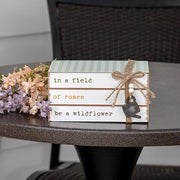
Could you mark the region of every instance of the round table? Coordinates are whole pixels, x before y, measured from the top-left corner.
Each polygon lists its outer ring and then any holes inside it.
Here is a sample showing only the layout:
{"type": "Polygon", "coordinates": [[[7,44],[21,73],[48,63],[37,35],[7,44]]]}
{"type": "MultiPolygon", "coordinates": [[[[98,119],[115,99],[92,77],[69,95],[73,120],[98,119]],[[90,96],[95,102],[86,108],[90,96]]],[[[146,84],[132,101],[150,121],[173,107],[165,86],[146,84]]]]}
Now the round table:
{"type": "MultiPolygon", "coordinates": [[[[2,115],[0,115],[0,136],[19,139],[42,142],[61,144],[70,144],[75,145],[85,171],[86,176],[88,180],[108,180],[129,179],[131,178],[137,160],[144,146],[149,146],[180,145],[180,120],[179,116],[180,112],[180,97],[179,93],[180,87],[179,79],[180,75],[180,64],[159,63],[151,62],[149,63],[150,69],[150,88],[156,93],[157,98],[152,100],[152,104],[150,106],[150,119],[148,124],[134,124],[112,123],[95,123],[61,122],[50,122],[45,118],[25,114],[13,113],[2,115]]],[[[13,66],[1,66],[0,71],[3,74],[7,74],[7,72],[12,72],[13,66]]]]}

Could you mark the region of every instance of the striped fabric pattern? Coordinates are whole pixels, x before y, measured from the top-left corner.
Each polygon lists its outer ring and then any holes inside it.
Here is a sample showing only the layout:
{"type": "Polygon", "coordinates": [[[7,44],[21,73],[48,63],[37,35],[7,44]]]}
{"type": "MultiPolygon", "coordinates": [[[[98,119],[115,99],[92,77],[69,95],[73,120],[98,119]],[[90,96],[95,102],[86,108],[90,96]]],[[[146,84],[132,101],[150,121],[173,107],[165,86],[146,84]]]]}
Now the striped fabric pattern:
{"type": "MultiPolygon", "coordinates": [[[[124,69],[127,62],[127,60],[121,60],[117,61],[113,60],[106,61],[98,60],[75,60],[56,60],[52,61],[49,71],[50,72],[62,72],[68,73],[73,72],[73,73],[84,72],[86,73],[91,72],[103,72],[107,73],[112,72],[116,70],[122,72],[124,72],[124,69]]],[[[149,72],[148,63],[148,61],[136,61],[135,65],[133,69],[133,72],[140,71],[145,72],[149,72]]]]}

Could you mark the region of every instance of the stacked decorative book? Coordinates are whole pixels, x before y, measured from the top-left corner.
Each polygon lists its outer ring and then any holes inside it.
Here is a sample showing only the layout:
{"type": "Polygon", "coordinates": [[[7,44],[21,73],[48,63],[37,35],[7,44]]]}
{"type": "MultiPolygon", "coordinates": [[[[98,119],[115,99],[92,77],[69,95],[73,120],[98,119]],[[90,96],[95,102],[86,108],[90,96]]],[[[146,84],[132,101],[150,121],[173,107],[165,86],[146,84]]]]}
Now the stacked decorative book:
{"type": "Polygon", "coordinates": [[[82,61],[76,60],[56,60],[51,63],[49,71],[49,99],[51,102],[51,106],[52,110],[49,114],[49,121],[72,121],[95,122],[148,122],[149,116],[149,101],[148,97],[149,93],[153,93],[149,89],[149,70],[147,61],[134,61],[130,62],[126,61],[113,61],[115,60],[105,61],[96,60],[94,61],[86,60],[82,61]]]}

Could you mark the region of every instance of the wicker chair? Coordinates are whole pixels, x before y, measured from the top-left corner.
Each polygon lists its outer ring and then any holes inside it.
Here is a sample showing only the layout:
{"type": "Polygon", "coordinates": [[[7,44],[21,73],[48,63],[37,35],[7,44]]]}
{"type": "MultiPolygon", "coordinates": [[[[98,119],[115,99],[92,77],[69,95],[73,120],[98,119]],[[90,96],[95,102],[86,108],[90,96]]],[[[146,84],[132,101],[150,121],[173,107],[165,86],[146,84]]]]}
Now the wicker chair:
{"type": "MultiPolygon", "coordinates": [[[[88,60],[97,60],[95,59],[106,60],[111,59],[115,60],[132,58],[133,59],[166,62],[180,63],[180,1],[176,0],[143,0],[139,1],[129,0],[83,0],[48,0],[48,5],[51,25],[53,49],[53,57],[58,59],[81,60],[79,59],[88,60]]],[[[37,179],[62,179],[69,177],[69,180],[84,179],[84,176],[79,164],[74,164],[62,170],[55,170],[35,172],[28,180],[37,179]]],[[[141,167],[136,168],[134,179],[143,179],[139,177],[154,179],[166,179],[162,172],[163,172],[163,167],[160,172],[160,167],[141,167]]],[[[59,155],[60,145],[52,144],[50,169],[54,169],[61,164],[58,159],[59,155]]],[[[172,171],[177,172],[175,168],[171,168],[167,170],[172,176],[172,171]]],[[[167,172],[166,176],[168,180],[171,179],[167,172]]],[[[174,180],[177,175],[177,173],[174,173],[174,180]]]]}
{"type": "Polygon", "coordinates": [[[143,0],[139,1],[129,0],[106,0],[102,1],[84,0],[86,1],[78,0],[56,0],[56,7],[54,0],[49,0],[49,8],[52,30],[54,57],[61,59],[82,59],[86,60],[103,59],[101,60],[112,59],[116,60],[132,58],[133,59],[140,59],[152,61],[180,62],[179,58],[180,56],[180,11],[179,7],[180,3],[178,0],[173,4],[174,1],[169,0],[143,0]],[[68,3],[62,3],[64,2],[70,2],[68,3]]]}

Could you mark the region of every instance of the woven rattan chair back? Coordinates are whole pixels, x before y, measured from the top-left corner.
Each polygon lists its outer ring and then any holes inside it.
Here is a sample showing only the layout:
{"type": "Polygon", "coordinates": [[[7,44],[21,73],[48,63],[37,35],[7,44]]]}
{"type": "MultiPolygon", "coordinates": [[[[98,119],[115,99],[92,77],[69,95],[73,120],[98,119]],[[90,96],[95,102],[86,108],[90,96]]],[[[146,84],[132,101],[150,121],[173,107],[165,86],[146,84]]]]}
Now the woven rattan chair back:
{"type": "Polygon", "coordinates": [[[109,59],[119,60],[117,59],[137,59],[154,61],[179,62],[180,52],[180,8],[175,6],[171,7],[118,7],[113,7],[103,6],[87,5],[69,4],[60,2],[56,2],[56,9],[53,10],[52,5],[53,0],[50,0],[49,6],[51,6],[50,13],[53,37],[54,53],[54,57],[65,59],[93,59],[91,60],[100,59],[104,60],[109,59]]]}

